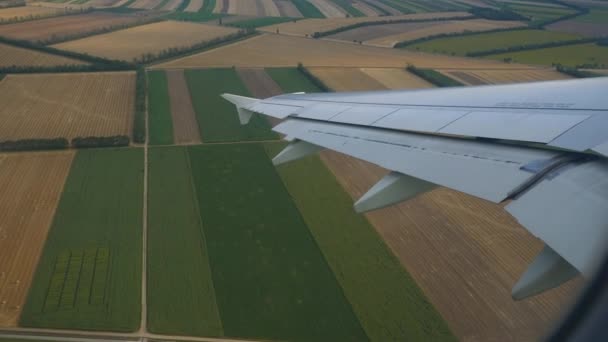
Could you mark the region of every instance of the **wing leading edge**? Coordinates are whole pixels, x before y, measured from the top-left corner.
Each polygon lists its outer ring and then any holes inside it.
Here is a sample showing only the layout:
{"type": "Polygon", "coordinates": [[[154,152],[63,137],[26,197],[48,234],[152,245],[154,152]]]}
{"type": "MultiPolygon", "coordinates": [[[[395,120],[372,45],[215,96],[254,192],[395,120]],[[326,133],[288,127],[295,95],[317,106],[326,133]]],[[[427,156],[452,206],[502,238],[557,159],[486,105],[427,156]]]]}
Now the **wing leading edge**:
{"type": "Polygon", "coordinates": [[[543,82],[523,84],[406,91],[389,91],[311,94],[287,94],[259,100],[230,94],[221,95],[236,106],[241,123],[246,124],[255,112],[284,120],[272,129],[284,135],[291,143],[272,161],[277,164],[294,160],[326,148],[368,161],[392,171],[368,191],[355,205],[356,211],[363,212],[387,206],[406,200],[437,186],[443,186],[498,203],[512,200],[505,208],[527,229],[545,242],[545,247],[514,286],[512,293],[514,299],[526,298],[562,284],[580,273],[590,276],[597,260],[605,251],[608,238],[608,152],[608,100],[603,93],[608,87],[608,78],[543,82]]]}

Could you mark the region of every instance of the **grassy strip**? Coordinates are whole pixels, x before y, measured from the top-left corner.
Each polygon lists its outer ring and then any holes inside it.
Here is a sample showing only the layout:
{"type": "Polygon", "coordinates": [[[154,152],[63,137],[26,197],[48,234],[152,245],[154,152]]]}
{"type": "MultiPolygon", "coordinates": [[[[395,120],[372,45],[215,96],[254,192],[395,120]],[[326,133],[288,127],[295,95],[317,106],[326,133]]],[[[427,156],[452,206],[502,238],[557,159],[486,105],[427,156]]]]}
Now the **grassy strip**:
{"type": "Polygon", "coordinates": [[[393,45],[393,48],[401,48],[408,47],[412,45],[430,41],[432,40],[448,38],[463,37],[485,33],[486,34],[502,32],[506,32],[524,30],[528,30],[530,27],[517,27],[513,28],[502,28],[490,30],[479,32],[468,31],[451,33],[445,33],[433,35],[428,36],[411,40],[402,41],[397,43],[393,45]]]}
{"type": "MultiPolygon", "coordinates": [[[[424,295],[421,290],[390,251],[382,239],[363,216],[354,212],[351,199],[317,156],[279,166],[278,171],[284,183],[299,209],[312,234],[337,278],[367,334],[372,341],[451,341],[455,340],[445,322],[424,295]]],[[[280,147],[268,144],[267,149],[269,156],[275,155],[280,147]]]]}
{"type": "Polygon", "coordinates": [[[135,100],[133,132],[132,133],[133,137],[133,141],[137,143],[145,143],[146,137],[146,127],[145,123],[146,109],[146,102],[147,86],[146,73],[144,68],[138,68],[136,75],[136,95],[135,100]]]}
{"type": "Polygon", "coordinates": [[[313,5],[307,0],[292,0],[292,2],[303,16],[307,18],[325,18],[325,16],[313,5]]]}
{"type": "Polygon", "coordinates": [[[124,332],[134,331],[139,327],[141,304],[141,256],[143,169],[143,149],[100,149],[80,150],[74,160],[42,255],[19,324],[28,327],[119,331],[124,332]],[[91,261],[89,252],[93,252],[91,261]]]}
{"type": "Polygon", "coordinates": [[[389,19],[374,21],[366,22],[362,22],[344,26],[334,29],[326,31],[318,32],[313,33],[312,38],[319,38],[362,27],[381,25],[403,23],[408,23],[429,22],[434,21],[457,20],[462,20],[477,19],[473,16],[468,15],[466,16],[457,16],[446,18],[439,18],[417,19],[389,19]]]}
{"type": "Polygon", "coordinates": [[[253,29],[259,27],[267,26],[291,21],[295,22],[299,18],[279,17],[259,17],[261,18],[256,18],[235,22],[227,24],[227,26],[231,26],[246,29],[253,29]]]}
{"type": "Polygon", "coordinates": [[[148,293],[148,329],[154,333],[176,335],[210,336],[217,337],[223,336],[223,329],[217,306],[204,235],[193,185],[188,153],[186,147],[163,147],[149,149],[148,208],[148,293]]]}
{"type": "Polygon", "coordinates": [[[363,17],[366,15],[354,7],[352,5],[351,1],[347,0],[329,0],[332,2],[345,10],[348,14],[347,16],[358,17],[363,17]]]}
{"type": "Polygon", "coordinates": [[[568,41],[580,37],[573,34],[563,33],[541,30],[524,29],[521,30],[491,33],[481,32],[477,34],[460,37],[443,38],[411,45],[407,48],[428,52],[464,56],[475,54],[483,50],[495,50],[504,49],[516,46],[527,46],[552,42],[568,41]]]}
{"type": "Polygon", "coordinates": [[[24,40],[15,40],[0,36],[0,43],[41,52],[75,59],[91,63],[91,65],[87,66],[72,65],[51,67],[38,67],[34,66],[20,67],[14,66],[1,68],[0,73],[5,73],[44,72],[90,71],[110,71],[131,70],[135,70],[135,65],[126,62],[107,59],[80,53],[56,49],[51,47],[38,45],[24,40]]]}
{"type": "Polygon", "coordinates": [[[315,87],[324,92],[333,92],[333,89],[326,85],[322,80],[318,78],[300,63],[299,63],[297,67],[297,70],[313,84],[315,85],[315,87]]]}
{"type": "Polygon", "coordinates": [[[149,143],[153,145],[167,145],[173,143],[173,125],[171,113],[170,102],[166,73],[160,70],[148,72],[148,98],[149,128],[149,143]]]}
{"type": "Polygon", "coordinates": [[[286,93],[302,92],[311,93],[323,91],[309,78],[298,69],[289,67],[285,68],[267,68],[265,69],[267,73],[281,88],[286,93]]]}
{"type": "Polygon", "coordinates": [[[466,54],[467,56],[474,57],[480,57],[497,54],[523,51],[534,50],[564,46],[580,44],[588,43],[593,42],[600,42],[601,40],[607,38],[582,38],[580,39],[568,40],[560,41],[556,41],[541,43],[534,44],[513,46],[488,50],[474,52],[466,54]]]}
{"type": "Polygon", "coordinates": [[[224,93],[231,93],[246,96],[251,96],[233,68],[225,69],[186,70],[185,75],[190,93],[197,95],[192,97],[193,106],[196,113],[202,140],[206,142],[251,141],[278,139],[277,135],[271,131],[267,120],[260,116],[254,116],[248,125],[243,126],[239,122],[234,106],[219,96],[224,93]]]}
{"type": "Polygon", "coordinates": [[[411,65],[405,69],[410,72],[427,81],[439,87],[446,87],[463,86],[464,84],[447,76],[436,71],[431,69],[421,69],[411,65]]]}
{"type": "Polygon", "coordinates": [[[366,341],[366,336],[336,280],[264,150],[261,144],[225,144],[212,146],[194,146],[189,148],[193,179],[196,188],[218,304],[226,336],[265,340],[320,341],[366,341]]]}

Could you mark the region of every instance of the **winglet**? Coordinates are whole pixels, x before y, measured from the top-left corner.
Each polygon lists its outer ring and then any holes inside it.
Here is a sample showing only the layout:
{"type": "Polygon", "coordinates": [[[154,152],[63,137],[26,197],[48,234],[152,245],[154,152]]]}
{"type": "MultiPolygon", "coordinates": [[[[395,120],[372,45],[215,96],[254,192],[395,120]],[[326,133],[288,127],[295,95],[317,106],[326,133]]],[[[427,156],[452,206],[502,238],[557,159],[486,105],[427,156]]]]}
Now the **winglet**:
{"type": "Polygon", "coordinates": [[[243,125],[247,124],[250,120],[252,116],[253,112],[249,110],[244,108],[253,104],[258,101],[258,99],[231,94],[226,93],[221,95],[222,97],[236,106],[239,117],[239,122],[243,125]]]}

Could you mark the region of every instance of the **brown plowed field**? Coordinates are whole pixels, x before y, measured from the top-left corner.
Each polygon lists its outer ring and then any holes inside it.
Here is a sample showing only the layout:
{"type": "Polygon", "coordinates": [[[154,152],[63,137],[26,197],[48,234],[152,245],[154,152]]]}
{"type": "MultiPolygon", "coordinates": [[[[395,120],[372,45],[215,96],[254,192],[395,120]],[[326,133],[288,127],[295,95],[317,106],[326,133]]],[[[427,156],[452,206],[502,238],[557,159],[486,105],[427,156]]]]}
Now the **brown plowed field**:
{"type": "Polygon", "coordinates": [[[133,119],[135,88],[135,72],[114,72],[112,73],[89,73],[8,75],[0,84],[0,122],[0,136],[2,140],[9,140],[63,137],[67,139],[79,136],[99,136],[130,135],[133,119]]]}
{"type": "MultiPolygon", "coordinates": [[[[462,341],[533,341],[542,337],[574,296],[581,283],[580,279],[536,297],[518,302],[512,300],[510,294],[511,288],[534,257],[542,247],[542,242],[533,237],[499,206],[453,191],[441,188],[399,205],[376,211],[366,215],[370,221],[446,321],[454,334],[462,341]]],[[[368,163],[333,152],[322,152],[322,158],[354,200],[358,198],[388,171],[368,163]]]]}
{"type": "Polygon", "coordinates": [[[44,245],[65,180],[68,175],[74,152],[50,152],[48,153],[28,153],[0,154],[0,187],[2,191],[0,195],[0,327],[12,327],[16,326],[41,253],[44,245]]]}
{"type": "Polygon", "coordinates": [[[398,89],[421,88],[429,88],[434,86],[425,80],[418,77],[419,76],[414,75],[403,69],[389,68],[361,68],[361,71],[365,73],[379,82],[388,89],[398,89]]]}
{"type": "Polygon", "coordinates": [[[3,44],[0,43],[0,67],[21,66],[48,66],[71,65],[86,65],[87,63],[74,59],[44,53],[33,50],[25,49],[3,44]]]}
{"type": "Polygon", "coordinates": [[[153,68],[190,68],[213,67],[266,67],[295,66],[300,62],[309,67],[316,66],[359,67],[388,67],[405,68],[407,63],[426,68],[456,68],[495,69],[535,69],[532,67],[498,61],[436,55],[428,54],[400,49],[391,49],[367,46],[362,46],[353,44],[272,34],[265,34],[194,55],[174,60],[154,66],[153,68]]]}
{"type": "Polygon", "coordinates": [[[4,25],[0,25],[0,35],[14,39],[34,41],[45,41],[65,36],[94,31],[102,28],[133,23],[142,19],[129,15],[120,15],[108,13],[96,12],[84,14],[64,16],[26,22],[4,25]]]}
{"type": "Polygon", "coordinates": [[[192,144],[201,142],[199,128],[191,100],[190,93],[184,75],[183,70],[171,70],[166,72],[170,99],[171,111],[173,122],[173,126],[174,140],[176,144],[192,144]]]}
{"type": "MultiPolygon", "coordinates": [[[[468,31],[475,31],[479,32],[497,29],[511,28],[525,26],[526,24],[522,22],[512,21],[495,21],[483,19],[476,19],[472,20],[450,21],[440,22],[439,24],[417,28],[414,27],[390,34],[367,39],[361,38],[356,40],[362,40],[368,44],[377,46],[392,47],[398,42],[409,41],[435,35],[453,33],[458,33],[468,31]]],[[[351,40],[358,35],[363,37],[370,36],[374,36],[375,31],[381,31],[387,29],[380,26],[369,26],[343,32],[340,34],[340,39],[347,40],[351,40]]],[[[386,26],[400,25],[404,24],[390,24],[386,26]]],[[[334,40],[337,37],[333,36],[334,40]]]]}
{"type": "MultiPolygon", "coordinates": [[[[409,201],[387,208],[369,213],[367,217],[446,321],[457,338],[464,341],[532,341],[542,337],[574,296],[581,283],[581,278],[531,299],[516,302],[511,299],[510,291],[528,264],[542,248],[542,242],[531,235],[512,218],[501,206],[444,188],[439,188],[409,201]]],[[[323,151],[320,156],[353,199],[357,199],[389,171],[372,164],[331,151],[323,151]]],[[[345,85],[340,91],[356,89],[357,85],[345,85]]]]}
{"type": "Polygon", "coordinates": [[[176,47],[185,47],[237,32],[236,28],[185,22],[165,21],[112,32],[54,45],[56,48],[109,58],[130,61],[140,57],[146,53],[158,53],[165,49],[176,47]]]}
{"type": "Polygon", "coordinates": [[[504,70],[438,70],[450,77],[469,85],[498,84],[528,82],[552,80],[569,79],[571,77],[552,69],[548,69],[525,70],[512,70],[508,71],[504,70]]]}
{"type": "Polygon", "coordinates": [[[351,25],[364,22],[373,22],[389,20],[416,20],[429,19],[450,18],[463,17],[471,15],[463,12],[441,12],[439,13],[425,13],[401,15],[386,17],[360,17],[338,18],[316,19],[306,19],[295,22],[288,22],[260,28],[261,31],[273,33],[278,29],[281,34],[300,36],[310,36],[316,32],[324,32],[351,25]]]}
{"type": "Polygon", "coordinates": [[[302,15],[292,2],[288,0],[274,0],[274,2],[279,11],[280,15],[286,17],[302,17],[302,15]]]}
{"type": "Polygon", "coordinates": [[[40,7],[34,6],[24,6],[22,7],[17,7],[2,9],[0,9],[0,22],[10,19],[19,18],[26,18],[32,16],[35,18],[40,18],[58,15],[64,12],[57,9],[40,7]]]}
{"type": "Polygon", "coordinates": [[[335,90],[346,89],[350,91],[379,90],[387,89],[386,87],[375,79],[363,72],[358,68],[339,68],[333,67],[329,68],[325,67],[314,67],[309,69],[314,75],[330,88],[335,90]]]}

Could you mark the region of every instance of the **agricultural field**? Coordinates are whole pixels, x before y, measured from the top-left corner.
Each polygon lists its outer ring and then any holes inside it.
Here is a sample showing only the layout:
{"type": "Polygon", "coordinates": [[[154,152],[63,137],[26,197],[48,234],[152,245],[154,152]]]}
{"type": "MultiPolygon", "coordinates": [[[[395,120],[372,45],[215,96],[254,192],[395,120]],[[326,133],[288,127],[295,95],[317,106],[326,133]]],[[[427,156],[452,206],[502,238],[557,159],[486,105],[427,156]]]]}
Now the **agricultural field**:
{"type": "Polygon", "coordinates": [[[295,68],[267,68],[265,71],[275,83],[279,89],[279,92],[284,93],[304,92],[308,93],[319,92],[319,88],[317,87],[297,69],[295,68]]]}
{"type": "Polygon", "coordinates": [[[190,94],[197,94],[191,98],[196,115],[201,136],[203,142],[222,142],[247,140],[252,141],[270,140],[278,138],[276,134],[272,132],[266,119],[260,116],[254,116],[248,125],[242,126],[239,122],[234,106],[219,96],[226,92],[246,96],[251,96],[234,69],[205,69],[203,70],[186,70],[185,75],[190,94]]]}
{"type": "Polygon", "coordinates": [[[0,43],[0,68],[16,66],[21,67],[48,67],[70,65],[85,65],[89,63],[74,59],[65,57],[22,48],[0,43]]]}
{"type": "Polygon", "coordinates": [[[436,35],[478,31],[486,31],[498,29],[512,28],[524,26],[524,23],[515,21],[495,21],[483,19],[475,19],[471,20],[454,20],[414,23],[386,24],[388,25],[362,27],[334,34],[327,38],[348,41],[361,41],[365,44],[386,47],[391,47],[400,42],[411,41],[436,35]]]}
{"type": "Polygon", "coordinates": [[[360,70],[359,68],[314,67],[309,69],[309,71],[331,89],[341,89],[350,86],[352,91],[375,90],[381,90],[386,88],[383,85],[372,77],[360,70]]]}
{"type": "Polygon", "coordinates": [[[163,0],[137,0],[127,7],[137,9],[146,9],[150,10],[155,9],[162,4],[163,0]]]}
{"type": "Polygon", "coordinates": [[[188,150],[184,147],[161,147],[149,149],[148,208],[148,244],[147,248],[148,276],[148,328],[155,333],[207,336],[224,336],[222,322],[217,305],[209,261],[208,251],[193,183],[188,150]]]}
{"type": "Polygon", "coordinates": [[[507,7],[517,13],[527,17],[531,19],[531,24],[540,24],[549,21],[571,14],[575,13],[575,11],[571,9],[565,8],[558,8],[546,6],[540,6],[537,4],[532,5],[516,4],[512,4],[507,7]]]}
{"type": "Polygon", "coordinates": [[[19,323],[27,327],[122,331],[131,332],[138,328],[140,320],[142,231],[143,149],[102,149],[80,150],[74,159],[40,262],[19,323]]]}
{"type": "Polygon", "coordinates": [[[190,94],[183,70],[169,70],[166,71],[171,110],[171,114],[173,123],[173,136],[175,144],[193,144],[201,142],[200,133],[190,94]]]}
{"type": "Polygon", "coordinates": [[[214,13],[221,13],[242,16],[265,17],[276,17],[281,16],[278,6],[271,0],[260,0],[256,1],[242,0],[216,0],[215,3],[214,13]]]}
{"type": "Polygon", "coordinates": [[[320,11],[324,17],[329,18],[343,18],[347,16],[347,12],[342,8],[336,4],[331,0],[307,0],[320,11]]]}
{"type": "Polygon", "coordinates": [[[364,341],[368,338],[352,308],[298,210],[266,154],[263,146],[258,144],[225,144],[213,146],[193,146],[188,148],[191,168],[211,269],[217,303],[225,336],[238,338],[294,340],[364,341]]]}
{"type": "Polygon", "coordinates": [[[18,7],[4,8],[0,9],[0,23],[17,20],[25,20],[42,18],[59,15],[64,12],[57,9],[40,7],[32,6],[24,6],[18,7]]]}
{"type": "Polygon", "coordinates": [[[432,68],[449,66],[453,68],[491,68],[506,69],[519,68],[523,66],[495,61],[425,54],[398,49],[390,49],[337,42],[272,34],[264,34],[211,50],[156,65],[154,69],[226,67],[295,67],[299,62],[307,66],[367,67],[390,67],[403,68],[412,63],[418,67],[432,68]]]}
{"type": "Polygon", "coordinates": [[[421,88],[428,88],[433,86],[432,84],[421,78],[409,72],[402,68],[398,69],[394,68],[361,68],[360,70],[382,84],[386,89],[398,89],[421,88]]]}
{"type": "Polygon", "coordinates": [[[0,186],[3,190],[0,199],[0,255],[0,327],[13,327],[17,325],[17,321],[22,309],[45,241],[66,179],[68,174],[73,156],[73,152],[50,152],[48,153],[22,153],[0,154],[0,186]]]}
{"type": "Polygon", "coordinates": [[[190,0],[187,7],[183,10],[186,12],[190,12],[193,13],[197,12],[202,8],[203,4],[203,0],[190,0]]]}
{"type": "Polygon", "coordinates": [[[563,41],[574,40],[581,38],[580,36],[574,34],[553,32],[544,30],[531,30],[526,29],[512,31],[489,33],[484,33],[459,37],[442,38],[407,46],[407,49],[432,53],[437,53],[453,55],[464,56],[468,53],[501,49],[512,47],[563,41]]]}
{"type": "Polygon", "coordinates": [[[298,18],[303,17],[303,15],[300,11],[294,4],[292,1],[288,0],[274,0],[275,5],[276,5],[278,10],[281,17],[298,18]]]}
{"type": "Polygon", "coordinates": [[[0,127],[1,140],[13,140],[43,138],[68,138],[94,136],[130,135],[133,119],[135,87],[135,72],[109,72],[107,73],[83,73],[8,75],[0,84],[0,119],[3,123],[0,127]]]}
{"type": "Polygon", "coordinates": [[[266,98],[278,95],[282,93],[282,90],[264,68],[238,68],[237,71],[239,77],[251,95],[256,98],[266,98]]]}
{"type": "Polygon", "coordinates": [[[98,12],[92,13],[64,16],[4,25],[0,25],[0,36],[7,37],[13,39],[45,43],[64,39],[78,35],[96,31],[110,27],[132,24],[141,20],[141,18],[131,15],[127,15],[98,12]]]}
{"type": "Polygon", "coordinates": [[[278,32],[282,34],[307,37],[305,36],[311,36],[316,32],[326,32],[356,24],[362,23],[383,21],[390,20],[417,20],[465,17],[470,15],[468,13],[454,12],[449,12],[445,13],[427,13],[400,15],[389,17],[357,17],[341,18],[319,19],[307,19],[283,23],[260,28],[261,31],[272,33],[278,32]]]}
{"type": "Polygon", "coordinates": [[[143,55],[160,53],[171,48],[187,47],[192,45],[228,35],[239,31],[234,28],[194,23],[171,21],[163,21],[108,33],[54,45],[55,48],[98,56],[112,59],[130,61],[141,59],[143,55]]]}
{"type": "Polygon", "coordinates": [[[573,33],[591,37],[595,37],[608,36],[608,9],[591,9],[588,14],[576,17],[570,20],[560,21],[547,26],[547,29],[554,31],[573,33]]]}
{"type": "Polygon", "coordinates": [[[551,65],[557,63],[568,66],[587,65],[591,65],[599,67],[603,67],[608,66],[608,47],[590,43],[584,44],[570,45],[558,47],[532,50],[510,53],[492,55],[485,57],[497,60],[509,60],[515,63],[519,63],[543,65],[551,65]]]}
{"type": "Polygon", "coordinates": [[[554,70],[547,68],[548,69],[526,70],[511,70],[507,72],[500,70],[438,70],[442,73],[449,77],[468,85],[500,84],[509,83],[529,82],[555,80],[568,79],[572,77],[554,70]]]}
{"type": "Polygon", "coordinates": [[[147,73],[148,83],[148,104],[149,126],[149,143],[152,145],[167,145],[173,143],[173,126],[168,86],[167,81],[167,77],[164,71],[152,71],[147,73]]]}

